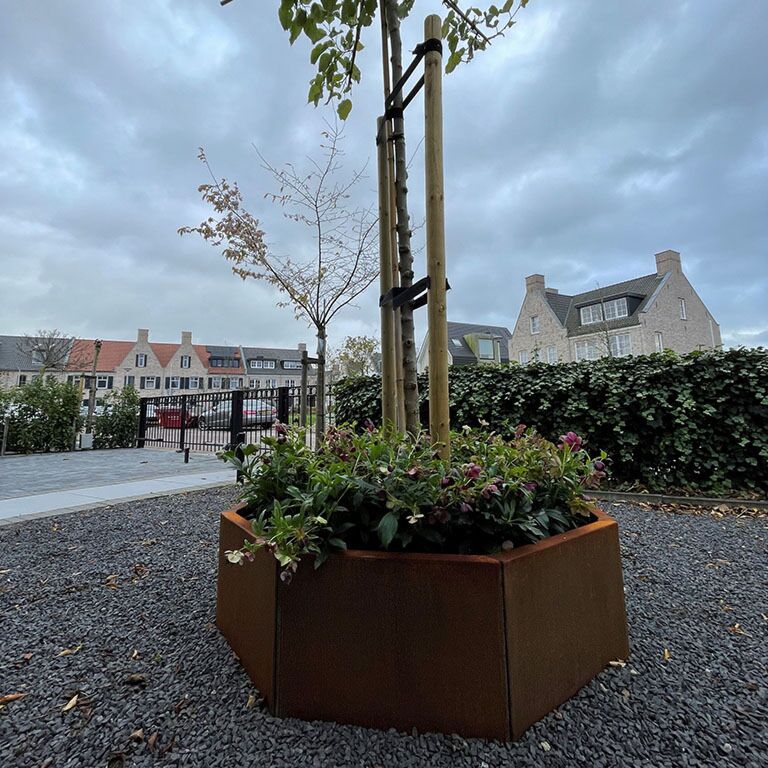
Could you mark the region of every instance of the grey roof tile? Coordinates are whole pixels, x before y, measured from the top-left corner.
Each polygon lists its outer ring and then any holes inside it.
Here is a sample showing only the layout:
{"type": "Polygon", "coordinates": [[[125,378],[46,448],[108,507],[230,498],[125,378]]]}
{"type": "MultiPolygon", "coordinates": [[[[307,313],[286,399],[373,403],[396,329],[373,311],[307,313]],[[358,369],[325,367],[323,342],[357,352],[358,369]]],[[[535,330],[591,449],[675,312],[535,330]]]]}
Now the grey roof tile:
{"type": "Polygon", "coordinates": [[[506,327],[477,324],[448,322],[449,349],[455,364],[459,364],[477,361],[477,357],[467,344],[463,337],[469,334],[482,333],[501,337],[504,341],[500,344],[501,362],[509,362],[507,341],[511,338],[511,332],[506,327]],[[454,344],[453,339],[460,341],[461,347],[454,344]]]}

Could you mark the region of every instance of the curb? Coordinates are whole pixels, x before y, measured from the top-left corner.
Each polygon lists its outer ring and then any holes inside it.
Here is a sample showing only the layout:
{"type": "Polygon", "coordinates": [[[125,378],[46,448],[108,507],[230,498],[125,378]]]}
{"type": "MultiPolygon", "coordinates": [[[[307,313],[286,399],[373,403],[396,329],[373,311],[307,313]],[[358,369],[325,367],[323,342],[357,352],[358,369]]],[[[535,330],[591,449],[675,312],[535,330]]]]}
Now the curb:
{"type": "Polygon", "coordinates": [[[715,507],[724,506],[734,509],[748,508],[768,510],[768,501],[727,498],[718,498],[691,496],[678,496],[662,494],[610,491],[599,491],[594,493],[588,493],[584,496],[597,500],[613,501],[644,502],[654,504],[672,504],[705,507],[715,507]]]}

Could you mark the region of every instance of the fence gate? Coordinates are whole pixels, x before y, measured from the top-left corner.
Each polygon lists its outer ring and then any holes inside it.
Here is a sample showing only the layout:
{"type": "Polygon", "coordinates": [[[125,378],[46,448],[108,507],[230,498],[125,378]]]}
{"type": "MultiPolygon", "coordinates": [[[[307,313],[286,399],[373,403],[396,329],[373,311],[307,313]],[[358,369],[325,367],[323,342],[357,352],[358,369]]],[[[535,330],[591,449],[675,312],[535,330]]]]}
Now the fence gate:
{"type": "MultiPolygon", "coordinates": [[[[205,392],[141,398],[137,446],[183,450],[215,452],[237,444],[244,438],[246,443],[261,444],[265,435],[274,436],[276,421],[291,426],[301,426],[302,419],[307,429],[307,443],[314,448],[314,425],[317,402],[316,386],[308,386],[304,412],[302,406],[301,386],[261,389],[245,389],[215,392],[205,392]]],[[[332,423],[333,413],[330,386],[326,392],[327,423],[332,423]]]]}

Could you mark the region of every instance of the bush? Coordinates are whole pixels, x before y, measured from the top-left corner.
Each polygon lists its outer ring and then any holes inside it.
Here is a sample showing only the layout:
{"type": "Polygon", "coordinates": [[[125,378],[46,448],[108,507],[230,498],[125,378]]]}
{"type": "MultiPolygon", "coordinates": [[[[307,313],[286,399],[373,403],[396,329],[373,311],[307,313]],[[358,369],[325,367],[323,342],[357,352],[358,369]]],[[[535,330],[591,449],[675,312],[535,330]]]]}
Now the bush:
{"type": "Polygon", "coordinates": [[[227,555],[231,561],[241,563],[260,547],[269,548],[284,568],[282,578],[289,579],[303,554],[314,554],[316,567],[335,549],[381,549],[424,552],[489,553],[536,541],[573,528],[591,519],[592,509],[582,496],[583,489],[604,475],[604,455],[593,462],[574,433],[562,437],[558,446],[530,431],[519,430],[508,442],[497,435],[467,431],[452,436],[452,462],[442,461],[423,433],[416,440],[370,428],[361,434],[349,429],[330,428],[323,446],[316,452],[307,446],[303,429],[288,431],[280,424],[278,438],[262,438],[272,452],[263,456],[258,446],[246,446],[242,461],[232,451],[222,455],[242,473],[245,482],[242,495],[257,541],[227,555]]]}
{"type": "Polygon", "coordinates": [[[59,381],[51,376],[34,378],[31,382],[7,392],[0,401],[1,416],[10,415],[6,450],[21,453],[42,452],[56,450],[71,450],[80,424],[79,412],[80,396],[79,390],[71,384],[59,381]]]}
{"type": "Polygon", "coordinates": [[[109,393],[104,404],[104,411],[95,419],[94,430],[94,448],[129,448],[135,445],[138,425],[140,398],[136,390],[130,386],[126,386],[122,390],[109,393]]]}
{"type": "MultiPolygon", "coordinates": [[[[640,483],[651,490],[680,489],[719,493],[737,490],[765,493],[768,483],[768,354],[765,349],[740,349],[677,355],[670,353],[553,365],[540,364],[501,366],[452,367],[450,373],[451,423],[474,426],[482,421],[506,435],[519,423],[526,423],[551,439],[568,430],[589,435],[589,448],[606,452],[612,458],[611,473],[615,482],[640,483]]],[[[335,387],[337,423],[363,423],[365,419],[380,420],[379,378],[367,377],[339,382],[335,387]]],[[[422,423],[427,423],[427,380],[423,375],[419,382],[422,404],[422,423]]]]}

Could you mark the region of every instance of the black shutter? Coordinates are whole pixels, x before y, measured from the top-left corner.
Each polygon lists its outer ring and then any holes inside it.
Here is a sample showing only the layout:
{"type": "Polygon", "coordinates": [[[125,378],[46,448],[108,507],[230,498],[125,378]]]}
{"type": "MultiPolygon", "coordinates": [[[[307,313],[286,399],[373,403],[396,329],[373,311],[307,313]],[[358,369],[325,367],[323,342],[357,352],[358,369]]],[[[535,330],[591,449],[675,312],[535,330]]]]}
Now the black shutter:
{"type": "Polygon", "coordinates": [[[165,377],[165,388],[168,389],[170,388],[170,377],[165,377]]]}
{"type": "Polygon", "coordinates": [[[161,387],[161,378],[162,377],[159,376],[155,377],[155,387],[156,389],[160,389],[161,387]]]}
{"type": "Polygon", "coordinates": [[[182,389],[186,389],[185,390],[189,389],[189,377],[183,377],[182,380],[181,385],[182,383],[182,389]]]}
{"type": "Polygon", "coordinates": [[[140,377],[140,389],[144,389],[145,387],[145,377],[141,376],[143,377],[140,377]]]}
{"type": "Polygon", "coordinates": [[[212,387],[212,378],[210,377],[208,377],[208,389],[211,389],[212,387]]]}
{"type": "Polygon", "coordinates": [[[135,359],[135,367],[139,367],[138,364],[139,360],[139,356],[140,355],[136,354],[135,359]]]}
{"type": "Polygon", "coordinates": [[[107,388],[112,390],[113,386],[114,376],[108,376],[107,379],[107,388]]]}

